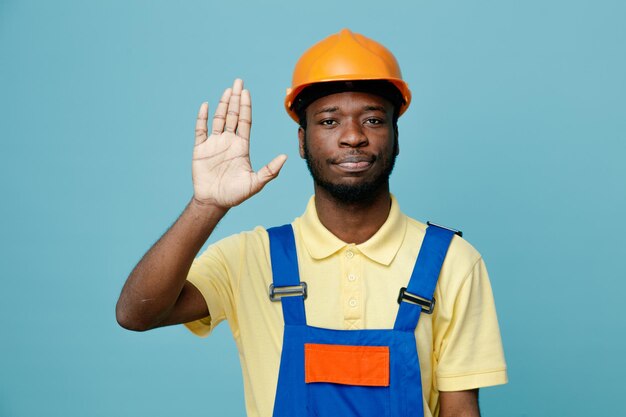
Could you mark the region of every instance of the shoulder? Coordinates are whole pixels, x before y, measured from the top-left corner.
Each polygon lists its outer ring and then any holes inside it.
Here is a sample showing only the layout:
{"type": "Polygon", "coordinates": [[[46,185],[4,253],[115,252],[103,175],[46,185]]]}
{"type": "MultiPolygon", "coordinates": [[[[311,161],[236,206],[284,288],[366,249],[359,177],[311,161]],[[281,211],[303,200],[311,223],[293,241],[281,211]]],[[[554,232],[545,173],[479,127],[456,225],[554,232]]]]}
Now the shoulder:
{"type": "MultiPolygon", "coordinates": [[[[217,242],[210,244],[200,257],[208,256],[213,257],[231,258],[234,256],[246,256],[263,257],[263,255],[269,256],[270,241],[268,231],[270,228],[266,228],[262,226],[258,226],[253,229],[228,236],[217,241],[217,242]]],[[[297,226],[299,218],[297,218],[291,224],[294,229],[294,235],[298,236],[298,228],[297,226]]]]}
{"type": "MultiPolygon", "coordinates": [[[[440,285],[450,286],[451,285],[458,288],[470,274],[477,264],[482,262],[481,253],[465,239],[461,236],[455,235],[452,240],[448,249],[442,268],[440,278],[440,285]]],[[[425,235],[427,226],[426,224],[407,216],[407,237],[414,236],[422,241],[425,235]]]]}
{"type": "Polygon", "coordinates": [[[248,256],[255,256],[262,255],[268,251],[269,243],[267,231],[263,226],[258,226],[252,230],[240,232],[223,238],[209,245],[206,249],[196,260],[196,262],[208,261],[210,259],[217,259],[228,262],[239,261],[248,256]]]}
{"type": "MultiPolygon", "coordinates": [[[[462,261],[466,261],[474,264],[481,256],[477,249],[473,246],[465,239],[459,235],[455,235],[453,238],[448,251],[448,255],[458,259],[462,261]]],[[[407,220],[407,234],[419,235],[422,239],[426,232],[428,225],[410,217],[406,216],[407,220]]],[[[455,226],[449,226],[453,228],[455,226]]]]}

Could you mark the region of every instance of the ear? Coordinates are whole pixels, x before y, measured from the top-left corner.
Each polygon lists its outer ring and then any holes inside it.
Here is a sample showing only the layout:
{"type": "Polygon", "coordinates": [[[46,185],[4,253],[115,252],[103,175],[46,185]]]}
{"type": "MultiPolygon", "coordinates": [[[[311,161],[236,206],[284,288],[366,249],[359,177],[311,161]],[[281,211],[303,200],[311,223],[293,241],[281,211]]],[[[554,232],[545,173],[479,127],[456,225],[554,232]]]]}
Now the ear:
{"type": "Polygon", "coordinates": [[[395,155],[398,156],[400,152],[399,147],[399,135],[397,127],[395,127],[394,130],[395,142],[394,147],[395,155]]]}
{"type": "Polygon", "coordinates": [[[299,153],[302,159],[306,158],[305,157],[304,147],[305,139],[305,130],[300,126],[298,129],[299,150],[299,153]]]}

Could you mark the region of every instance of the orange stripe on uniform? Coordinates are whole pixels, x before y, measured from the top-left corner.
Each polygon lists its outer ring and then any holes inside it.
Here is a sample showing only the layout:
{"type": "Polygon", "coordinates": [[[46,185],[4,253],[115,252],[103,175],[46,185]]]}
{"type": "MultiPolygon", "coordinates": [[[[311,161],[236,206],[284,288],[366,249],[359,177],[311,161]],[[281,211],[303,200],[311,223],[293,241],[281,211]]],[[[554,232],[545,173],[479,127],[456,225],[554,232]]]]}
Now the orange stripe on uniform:
{"type": "Polygon", "coordinates": [[[389,346],[355,346],[320,344],[305,344],[305,383],[325,382],[349,385],[372,386],[389,386],[389,346]]]}

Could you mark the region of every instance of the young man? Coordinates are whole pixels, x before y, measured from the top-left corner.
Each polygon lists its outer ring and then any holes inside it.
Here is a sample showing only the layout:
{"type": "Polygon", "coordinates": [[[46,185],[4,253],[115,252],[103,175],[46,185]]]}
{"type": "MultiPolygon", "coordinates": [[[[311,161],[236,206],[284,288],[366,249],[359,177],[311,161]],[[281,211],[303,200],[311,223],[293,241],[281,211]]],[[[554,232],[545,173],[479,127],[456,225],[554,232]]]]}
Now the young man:
{"type": "Polygon", "coordinates": [[[412,99],[393,55],[380,44],[345,29],[312,47],[298,62],[285,104],[289,115],[300,124],[298,135],[300,151],[313,177],[315,194],[303,215],[290,225],[269,229],[260,228],[221,240],[193,259],[227,210],[245,201],[278,175],[287,157],[282,154],[254,173],[248,155],[251,120],[251,97],[240,79],[224,92],[208,130],[208,104],[201,105],[196,126],[196,142],[192,164],[194,196],[177,221],[147,253],[128,278],[117,305],[117,321],[125,328],[139,331],[182,322],[197,335],[206,335],[221,321],[227,319],[239,349],[244,380],[248,416],[478,416],[478,387],[507,383],[506,369],[489,281],[481,255],[454,231],[416,221],[402,214],[389,189],[389,177],[399,151],[397,121],[412,99]]]}

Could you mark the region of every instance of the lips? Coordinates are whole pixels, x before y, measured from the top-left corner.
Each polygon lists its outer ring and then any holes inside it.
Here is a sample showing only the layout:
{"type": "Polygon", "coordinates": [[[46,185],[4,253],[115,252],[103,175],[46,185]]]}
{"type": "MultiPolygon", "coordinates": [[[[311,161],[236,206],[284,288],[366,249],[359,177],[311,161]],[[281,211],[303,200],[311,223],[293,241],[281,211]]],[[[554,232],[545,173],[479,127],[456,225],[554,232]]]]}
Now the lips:
{"type": "Polygon", "coordinates": [[[344,157],[336,159],[331,162],[343,171],[355,173],[364,171],[368,169],[372,164],[376,158],[371,155],[349,155],[344,157]]]}

